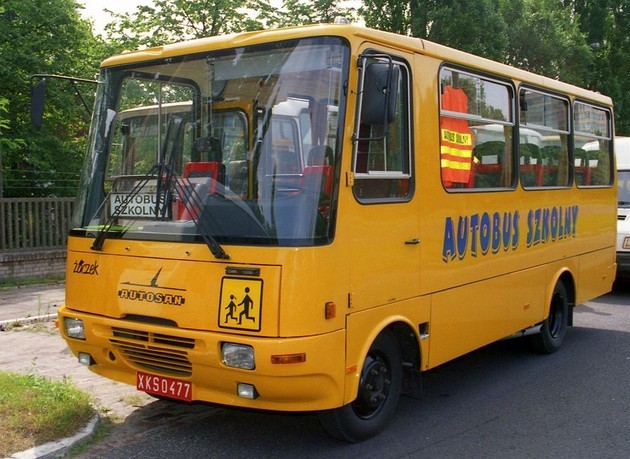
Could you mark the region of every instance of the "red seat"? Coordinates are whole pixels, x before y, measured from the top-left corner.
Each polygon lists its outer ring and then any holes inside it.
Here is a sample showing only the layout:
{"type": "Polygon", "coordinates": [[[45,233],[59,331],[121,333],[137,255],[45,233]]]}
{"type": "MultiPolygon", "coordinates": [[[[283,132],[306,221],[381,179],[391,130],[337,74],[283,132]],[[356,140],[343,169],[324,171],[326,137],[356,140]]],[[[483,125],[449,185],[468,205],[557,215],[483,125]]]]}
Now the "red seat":
{"type": "Polygon", "coordinates": [[[222,163],[218,161],[213,161],[209,162],[190,162],[185,165],[183,176],[184,179],[188,179],[193,183],[197,182],[189,179],[199,178],[210,178],[211,180],[209,194],[213,194],[216,193],[218,183],[222,181],[221,173],[222,163]]]}
{"type": "Polygon", "coordinates": [[[320,188],[324,193],[330,194],[332,191],[332,166],[328,165],[321,165],[319,166],[308,166],[304,168],[303,173],[302,180],[303,184],[314,183],[318,181],[322,184],[320,188]]]}
{"type": "Polygon", "coordinates": [[[219,161],[212,161],[210,162],[190,162],[185,165],[183,176],[183,182],[179,191],[181,203],[178,209],[178,219],[183,220],[191,220],[199,217],[199,202],[206,194],[215,194],[219,183],[223,181],[224,171],[224,165],[219,161]]]}

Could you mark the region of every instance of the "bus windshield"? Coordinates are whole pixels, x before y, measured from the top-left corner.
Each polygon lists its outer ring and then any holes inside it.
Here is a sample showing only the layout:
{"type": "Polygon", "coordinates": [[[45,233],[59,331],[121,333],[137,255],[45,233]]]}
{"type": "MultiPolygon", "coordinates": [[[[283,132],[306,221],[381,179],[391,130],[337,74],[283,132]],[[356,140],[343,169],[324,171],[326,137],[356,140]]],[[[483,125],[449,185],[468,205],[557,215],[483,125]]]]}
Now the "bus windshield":
{"type": "Polygon", "coordinates": [[[218,244],[274,245],[279,246],[317,245],[329,243],[334,233],[335,197],[334,176],[340,161],[341,117],[349,54],[341,39],[335,38],[312,38],[151,61],[131,66],[103,68],[101,77],[73,233],[98,238],[97,248],[108,238],[184,241],[210,240],[218,244]]]}

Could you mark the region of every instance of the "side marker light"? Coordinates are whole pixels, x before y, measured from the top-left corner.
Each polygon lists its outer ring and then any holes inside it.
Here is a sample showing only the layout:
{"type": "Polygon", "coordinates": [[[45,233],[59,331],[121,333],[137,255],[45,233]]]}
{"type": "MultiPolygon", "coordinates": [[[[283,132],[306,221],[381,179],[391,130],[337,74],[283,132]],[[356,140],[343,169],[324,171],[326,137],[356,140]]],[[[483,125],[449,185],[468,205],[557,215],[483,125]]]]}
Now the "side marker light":
{"type": "Polygon", "coordinates": [[[325,305],[325,319],[328,320],[332,319],[336,317],[336,303],[332,302],[327,302],[325,305]]]}

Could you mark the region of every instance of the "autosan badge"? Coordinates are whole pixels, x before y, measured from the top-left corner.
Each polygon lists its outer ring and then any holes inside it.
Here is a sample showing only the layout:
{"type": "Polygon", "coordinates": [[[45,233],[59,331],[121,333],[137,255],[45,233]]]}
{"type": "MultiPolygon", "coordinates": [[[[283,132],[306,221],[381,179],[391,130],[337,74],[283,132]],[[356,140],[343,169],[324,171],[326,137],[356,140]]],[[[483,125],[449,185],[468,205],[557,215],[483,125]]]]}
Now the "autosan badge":
{"type": "Polygon", "coordinates": [[[179,288],[162,286],[158,285],[158,279],[162,269],[161,267],[148,284],[144,284],[129,282],[130,281],[121,283],[122,286],[129,286],[129,288],[125,287],[121,288],[118,292],[118,298],[127,300],[152,303],[179,306],[185,304],[185,296],[175,293],[166,293],[158,290],[164,290],[174,292],[184,292],[187,290],[179,288]]]}

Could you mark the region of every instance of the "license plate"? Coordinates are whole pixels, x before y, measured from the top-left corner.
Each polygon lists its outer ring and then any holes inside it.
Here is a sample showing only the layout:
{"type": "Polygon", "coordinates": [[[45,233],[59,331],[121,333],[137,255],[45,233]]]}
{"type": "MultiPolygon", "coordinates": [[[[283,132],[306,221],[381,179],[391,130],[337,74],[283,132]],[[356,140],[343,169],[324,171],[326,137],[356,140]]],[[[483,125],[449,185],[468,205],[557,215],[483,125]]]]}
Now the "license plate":
{"type": "Polygon", "coordinates": [[[190,382],[180,380],[172,378],[148,374],[141,372],[137,372],[136,385],[138,390],[151,394],[185,401],[192,401],[192,386],[190,382]]]}

